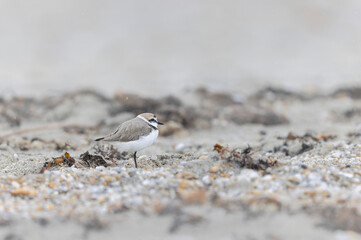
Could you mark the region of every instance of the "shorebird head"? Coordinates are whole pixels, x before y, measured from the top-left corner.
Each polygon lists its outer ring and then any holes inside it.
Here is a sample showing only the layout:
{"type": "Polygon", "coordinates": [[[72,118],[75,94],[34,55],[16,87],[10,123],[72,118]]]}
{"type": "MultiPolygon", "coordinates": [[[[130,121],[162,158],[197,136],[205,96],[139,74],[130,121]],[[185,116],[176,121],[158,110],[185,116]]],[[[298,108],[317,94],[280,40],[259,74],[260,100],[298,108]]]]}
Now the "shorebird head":
{"type": "Polygon", "coordinates": [[[159,122],[158,121],[156,116],[152,113],[141,113],[143,114],[138,114],[140,115],[136,116],[141,118],[153,126],[157,128],[158,124],[160,125],[164,125],[163,123],[159,122]]]}

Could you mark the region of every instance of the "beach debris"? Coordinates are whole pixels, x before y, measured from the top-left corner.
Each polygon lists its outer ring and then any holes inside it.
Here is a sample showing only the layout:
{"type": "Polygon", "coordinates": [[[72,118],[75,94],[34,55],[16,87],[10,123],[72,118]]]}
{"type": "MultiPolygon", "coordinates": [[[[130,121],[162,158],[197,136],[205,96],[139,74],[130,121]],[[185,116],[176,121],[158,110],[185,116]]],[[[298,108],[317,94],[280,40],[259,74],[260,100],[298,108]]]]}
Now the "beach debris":
{"type": "Polygon", "coordinates": [[[53,160],[56,165],[60,165],[63,164],[68,166],[69,167],[73,166],[75,162],[74,158],[70,156],[71,155],[67,152],[65,152],[65,154],[59,157],[55,158],[53,158],[53,160]]]}
{"type": "Polygon", "coordinates": [[[49,170],[53,167],[60,166],[65,166],[69,167],[73,166],[77,168],[94,168],[98,166],[102,166],[107,167],[108,165],[107,163],[102,156],[98,155],[94,155],[90,154],[88,151],[80,155],[79,159],[75,160],[74,158],[70,156],[70,154],[66,152],[65,154],[59,157],[53,158],[53,161],[47,162],[45,162],[40,172],[44,174],[45,170],[49,170]]]}
{"type": "Polygon", "coordinates": [[[326,141],[337,138],[337,135],[329,134],[321,134],[315,135],[312,133],[305,133],[305,134],[301,136],[297,135],[292,132],[289,132],[287,136],[288,137],[283,138],[279,138],[279,139],[283,139],[293,141],[297,139],[303,140],[307,140],[320,141],[326,141]]]}
{"type": "Polygon", "coordinates": [[[283,140],[283,143],[274,147],[273,152],[282,152],[287,156],[294,156],[302,154],[309,151],[313,149],[319,144],[322,142],[326,142],[333,139],[337,138],[337,135],[329,134],[317,134],[310,132],[308,132],[303,135],[297,135],[290,131],[286,137],[278,137],[279,140],[283,140]]]}
{"type": "Polygon", "coordinates": [[[224,155],[230,152],[230,149],[221,145],[217,143],[217,144],[214,145],[213,150],[218,152],[223,158],[224,156],[224,155]]]}
{"type": "Polygon", "coordinates": [[[275,158],[269,157],[263,158],[262,154],[258,154],[256,158],[255,156],[255,152],[251,151],[254,150],[249,146],[240,151],[237,149],[230,150],[230,149],[223,146],[219,144],[215,144],[214,146],[214,150],[218,152],[220,157],[225,160],[232,162],[237,162],[241,168],[245,168],[257,170],[265,170],[269,167],[272,167],[277,166],[277,161],[275,158]]]}
{"type": "Polygon", "coordinates": [[[95,156],[96,155],[102,156],[105,160],[109,160],[113,162],[117,161],[118,160],[124,160],[128,159],[128,153],[126,152],[120,152],[112,145],[106,145],[100,146],[102,145],[98,145],[94,147],[95,152],[95,156]]]}
{"type": "Polygon", "coordinates": [[[80,155],[80,160],[76,162],[75,167],[80,168],[94,168],[100,166],[108,167],[107,166],[109,165],[107,163],[102,156],[98,155],[91,155],[87,150],[86,152],[80,155]]]}
{"type": "Polygon", "coordinates": [[[58,166],[66,166],[70,167],[74,165],[75,161],[73,157],[72,158],[68,152],[65,152],[65,154],[59,157],[53,158],[53,160],[49,162],[45,162],[40,172],[40,173],[44,173],[47,170],[53,167],[58,166]]]}

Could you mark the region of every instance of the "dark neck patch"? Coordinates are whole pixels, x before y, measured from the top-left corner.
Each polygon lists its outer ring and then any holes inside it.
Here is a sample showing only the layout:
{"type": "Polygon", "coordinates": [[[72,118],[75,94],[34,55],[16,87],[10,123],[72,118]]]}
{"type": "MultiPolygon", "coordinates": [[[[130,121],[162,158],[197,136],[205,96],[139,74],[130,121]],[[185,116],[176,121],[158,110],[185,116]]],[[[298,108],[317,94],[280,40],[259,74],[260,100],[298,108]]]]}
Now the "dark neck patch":
{"type": "Polygon", "coordinates": [[[149,126],[154,130],[158,130],[158,128],[148,123],[149,126]]]}

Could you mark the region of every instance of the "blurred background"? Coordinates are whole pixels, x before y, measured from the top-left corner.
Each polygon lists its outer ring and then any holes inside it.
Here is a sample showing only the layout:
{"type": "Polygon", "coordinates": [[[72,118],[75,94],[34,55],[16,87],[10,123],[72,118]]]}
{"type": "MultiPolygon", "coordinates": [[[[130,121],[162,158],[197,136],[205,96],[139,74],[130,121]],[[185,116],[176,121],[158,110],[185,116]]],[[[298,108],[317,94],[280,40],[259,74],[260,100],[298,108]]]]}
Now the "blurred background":
{"type": "Polygon", "coordinates": [[[109,94],[119,91],[136,93],[155,97],[159,95],[175,94],[190,88],[205,86],[212,90],[234,92],[246,94],[266,85],[274,85],[296,90],[319,91],[329,91],[340,86],[359,84],[361,75],[361,2],[357,0],[338,1],[326,0],[313,0],[293,1],[283,0],[233,1],[203,0],[181,1],[153,0],[52,1],[42,0],[22,1],[0,0],[0,95],[51,95],[83,88],[91,88],[109,94]]]}

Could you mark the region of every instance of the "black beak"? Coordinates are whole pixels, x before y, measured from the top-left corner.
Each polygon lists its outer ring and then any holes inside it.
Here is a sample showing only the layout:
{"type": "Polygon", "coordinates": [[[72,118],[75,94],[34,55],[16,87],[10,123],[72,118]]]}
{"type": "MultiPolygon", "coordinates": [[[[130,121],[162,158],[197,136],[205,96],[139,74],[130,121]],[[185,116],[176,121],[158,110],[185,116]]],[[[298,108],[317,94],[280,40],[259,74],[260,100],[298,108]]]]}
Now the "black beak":
{"type": "Polygon", "coordinates": [[[164,125],[164,123],[160,122],[157,121],[157,124],[162,125],[164,125]]]}

